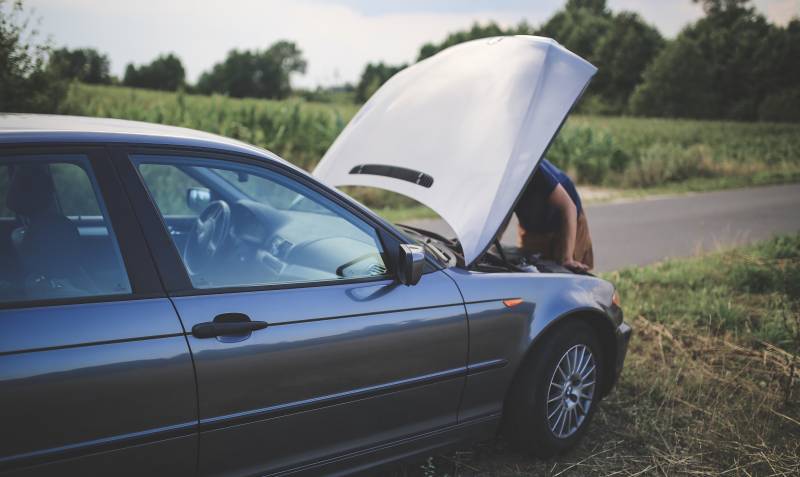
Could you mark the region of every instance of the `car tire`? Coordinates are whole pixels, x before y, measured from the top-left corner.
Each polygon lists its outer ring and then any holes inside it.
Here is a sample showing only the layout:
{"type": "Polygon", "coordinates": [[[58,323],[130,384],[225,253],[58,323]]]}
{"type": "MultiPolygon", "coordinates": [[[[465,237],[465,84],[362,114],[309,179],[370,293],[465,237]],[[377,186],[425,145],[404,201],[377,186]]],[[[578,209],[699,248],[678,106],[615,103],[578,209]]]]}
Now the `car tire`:
{"type": "Polygon", "coordinates": [[[539,458],[548,458],[567,451],[576,445],[585,433],[597,408],[603,376],[603,350],[593,328],[582,321],[568,321],[543,337],[536,348],[526,358],[518,372],[507,399],[504,420],[504,430],[511,443],[520,450],[531,452],[539,458]]]}

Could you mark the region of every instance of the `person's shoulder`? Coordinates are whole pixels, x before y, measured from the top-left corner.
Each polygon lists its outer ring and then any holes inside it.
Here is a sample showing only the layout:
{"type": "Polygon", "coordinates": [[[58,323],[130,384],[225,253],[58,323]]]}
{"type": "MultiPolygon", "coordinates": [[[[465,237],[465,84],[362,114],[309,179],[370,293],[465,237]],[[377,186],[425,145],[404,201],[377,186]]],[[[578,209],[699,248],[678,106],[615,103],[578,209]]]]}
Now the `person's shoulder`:
{"type": "Polygon", "coordinates": [[[540,163],[538,169],[540,176],[544,178],[549,182],[558,181],[559,169],[549,161],[543,158],[540,163]]]}
{"type": "Polygon", "coordinates": [[[551,174],[556,175],[562,171],[555,165],[547,159],[543,158],[541,161],[540,168],[550,173],[551,174]]]}

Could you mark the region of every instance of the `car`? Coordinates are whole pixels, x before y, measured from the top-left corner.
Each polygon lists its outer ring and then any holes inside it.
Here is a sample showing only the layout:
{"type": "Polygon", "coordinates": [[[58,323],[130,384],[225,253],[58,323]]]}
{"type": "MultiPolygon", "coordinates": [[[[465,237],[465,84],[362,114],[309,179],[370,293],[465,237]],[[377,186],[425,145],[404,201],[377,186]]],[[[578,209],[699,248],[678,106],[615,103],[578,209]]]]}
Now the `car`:
{"type": "Polygon", "coordinates": [[[311,175],[264,150],[234,140],[187,129],[111,119],[15,114],[0,114],[0,456],[0,473],[11,475],[192,475],[343,474],[360,471],[506,432],[513,443],[542,457],[570,450],[585,433],[602,397],[610,391],[621,371],[630,335],[613,284],[589,274],[577,274],[499,243],[497,237],[548,146],[595,71],[591,65],[549,39],[520,36],[479,40],[455,46],[404,70],[379,89],[344,130],[311,175]],[[405,194],[432,208],[453,228],[455,238],[388,222],[335,188],[344,185],[371,186],[405,194]]]}

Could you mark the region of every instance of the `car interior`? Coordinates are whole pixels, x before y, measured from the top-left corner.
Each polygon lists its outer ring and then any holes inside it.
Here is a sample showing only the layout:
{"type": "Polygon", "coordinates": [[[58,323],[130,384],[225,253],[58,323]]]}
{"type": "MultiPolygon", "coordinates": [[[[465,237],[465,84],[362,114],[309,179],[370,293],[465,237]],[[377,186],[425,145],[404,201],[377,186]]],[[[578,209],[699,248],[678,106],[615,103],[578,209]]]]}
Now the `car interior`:
{"type": "Polygon", "coordinates": [[[243,171],[236,171],[197,166],[144,163],[139,165],[139,170],[160,211],[194,286],[198,288],[229,287],[334,280],[345,278],[382,276],[387,272],[382,248],[376,232],[325,199],[308,190],[296,190],[273,179],[243,171]]]}
{"type": "Polygon", "coordinates": [[[85,200],[95,202],[84,204],[84,208],[100,210],[86,173],[81,164],[28,162],[13,164],[0,164],[0,249],[0,301],[23,301],[56,298],[129,293],[130,288],[115,241],[108,232],[109,227],[103,214],[96,212],[92,215],[67,215],[63,208],[52,172],[55,167],[68,174],[61,174],[62,187],[73,188],[83,186],[89,190],[82,190],[85,200]],[[76,183],[72,178],[82,176],[82,182],[76,183]]]}

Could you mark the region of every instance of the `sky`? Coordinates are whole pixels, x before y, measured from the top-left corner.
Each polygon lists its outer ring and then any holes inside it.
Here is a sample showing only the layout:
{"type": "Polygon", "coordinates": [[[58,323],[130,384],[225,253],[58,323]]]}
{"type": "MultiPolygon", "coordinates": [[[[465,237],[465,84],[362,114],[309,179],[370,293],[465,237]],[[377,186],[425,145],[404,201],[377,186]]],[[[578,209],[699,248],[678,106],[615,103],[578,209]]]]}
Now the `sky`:
{"type": "MultiPolygon", "coordinates": [[[[189,82],[195,81],[201,73],[223,59],[230,49],[264,49],[277,40],[284,39],[297,42],[308,62],[306,74],[293,76],[292,85],[311,88],[357,81],[366,63],[381,61],[394,64],[413,61],[422,43],[442,41],[448,32],[466,28],[476,21],[484,23],[491,20],[506,26],[513,25],[524,19],[533,25],[540,25],[564,5],[566,0],[137,0],[26,0],[25,4],[40,21],[38,30],[56,46],[95,48],[109,55],[113,74],[121,76],[127,63],[144,64],[162,53],[174,52],[183,60],[189,82]]],[[[703,15],[700,7],[689,0],[607,0],[610,9],[635,11],[669,37],[675,36],[682,27],[703,15]]],[[[754,0],[756,7],[772,21],[782,25],[800,14],[800,0],[754,0]]]]}

